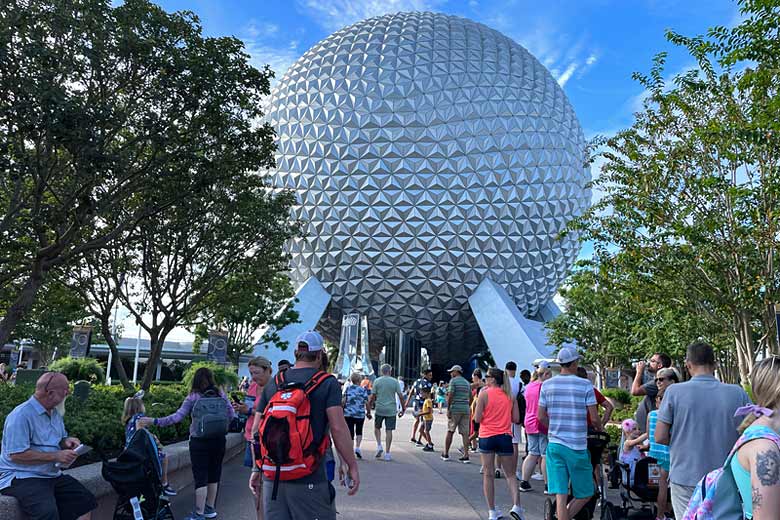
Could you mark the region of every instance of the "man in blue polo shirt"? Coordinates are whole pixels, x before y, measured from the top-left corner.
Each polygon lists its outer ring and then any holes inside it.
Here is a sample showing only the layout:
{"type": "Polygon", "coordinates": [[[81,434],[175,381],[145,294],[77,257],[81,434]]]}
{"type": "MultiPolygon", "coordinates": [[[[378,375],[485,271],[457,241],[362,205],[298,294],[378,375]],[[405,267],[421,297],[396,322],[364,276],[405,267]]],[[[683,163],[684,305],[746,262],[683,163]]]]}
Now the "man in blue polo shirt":
{"type": "Polygon", "coordinates": [[[68,466],[74,462],[78,456],[74,450],[81,443],[78,439],[67,436],[62,417],[55,408],[65,400],[69,392],[68,379],[62,374],[48,371],[37,380],[35,392],[31,398],[16,407],[7,417],[3,428],[2,451],[0,458],[0,493],[17,499],[24,514],[31,520],[89,520],[97,504],[94,496],[80,483],[69,475],[64,475],[56,465],[68,466]]]}

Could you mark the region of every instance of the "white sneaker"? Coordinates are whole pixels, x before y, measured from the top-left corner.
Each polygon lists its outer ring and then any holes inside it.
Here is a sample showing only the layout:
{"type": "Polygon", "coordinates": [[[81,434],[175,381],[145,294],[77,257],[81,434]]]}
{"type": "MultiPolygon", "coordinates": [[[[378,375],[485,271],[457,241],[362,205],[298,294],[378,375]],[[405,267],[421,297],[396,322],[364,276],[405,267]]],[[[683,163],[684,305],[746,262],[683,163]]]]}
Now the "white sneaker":
{"type": "Polygon", "coordinates": [[[503,518],[503,513],[499,510],[489,510],[489,513],[488,520],[497,520],[501,518],[503,518]]]}
{"type": "Polygon", "coordinates": [[[387,462],[392,461],[391,453],[387,452],[384,454],[384,460],[387,462]]]}
{"type": "Polygon", "coordinates": [[[485,473],[484,472],[484,466],[481,466],[479,472],[481,474],[485,473]]]}
{"type": "Polygon", "coordinates": [[[525,510],[521,507],[516,505],[514,506],[513,506],[510,512],[510,517],[514,520],[525,520],[524,514],[525,510]]]}
{"type": "Polygon", "coordinates": [[[383,452],[383,448],[379,447],[376,452],[375,457],[376,458],[378,459],[382,457],[383,452]]]}
{"type": "Polygon", "coordinates": [[[537,472],[537,473],[532,474],[531,479],[536,480],[542,481],[544,479],[542,475],[542,474],[537,472]]]}
{"type": "Polygon", "coordinates": [[[522,477],[522,473],[519,471],[517,471],[515,475],[517,480],[519,481],[523,480],[522,477]]]}

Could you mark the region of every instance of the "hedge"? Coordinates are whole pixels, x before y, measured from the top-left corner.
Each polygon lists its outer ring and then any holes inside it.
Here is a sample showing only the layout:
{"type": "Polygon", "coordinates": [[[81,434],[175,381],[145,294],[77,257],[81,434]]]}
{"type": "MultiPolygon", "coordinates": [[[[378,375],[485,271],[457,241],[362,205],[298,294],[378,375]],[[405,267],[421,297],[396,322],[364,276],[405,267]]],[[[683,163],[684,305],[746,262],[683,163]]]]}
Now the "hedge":
{"type": "MultiPolygon", "coordinates": [[[[107,456],[115,456],[124,447],[125,429],[121,421],[124,399],[133,394],[120,387],[100,385],[93,386],[86,402],[82,403],[72,396],[66,400],[64,421],[68,434],[78,438],[84,443],[104,451],[107,456]]],[[[185,387],[180,384],[163,386],[153,385],[144,397],[148,415],[158,417],[169,415],[178,409],[187,394],[185,387]]],[[[34,392],[34,385],[3,385],[0,394],[0,428],[4,427],[5,419],[14,407],[28,399],[34,392]]],[[[181,423],[165,428],[150,427],[164,444],[186,440],[188,436],[190,418],[185,418],[181,423]]],[[[79,463],[98,460],[97,455],[79,463]]]]}

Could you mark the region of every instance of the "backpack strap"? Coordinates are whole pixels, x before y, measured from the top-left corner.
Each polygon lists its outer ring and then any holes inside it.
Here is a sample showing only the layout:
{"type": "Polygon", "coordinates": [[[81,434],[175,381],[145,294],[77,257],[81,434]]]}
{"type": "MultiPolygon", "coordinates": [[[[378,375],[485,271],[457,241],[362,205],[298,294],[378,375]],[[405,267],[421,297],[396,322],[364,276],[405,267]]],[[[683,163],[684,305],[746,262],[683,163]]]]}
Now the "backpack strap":
{"type": "Polygon", "coordinates": [[[772,441],[780,451],[780,435],[767,427],[760,430],[747,431],[740,436],[728,456],[724,464],[724,470],[730,467],[730,464],[733,458],[741,447],[750,442],[757,439],[766,439],[772,441]]]}
{"type": "Polygon", "coordinates": [[[304,391],[306,394],[308,396],[327,379],[334,376],[323,371],[316,372],[304,386],[304,391]]]}

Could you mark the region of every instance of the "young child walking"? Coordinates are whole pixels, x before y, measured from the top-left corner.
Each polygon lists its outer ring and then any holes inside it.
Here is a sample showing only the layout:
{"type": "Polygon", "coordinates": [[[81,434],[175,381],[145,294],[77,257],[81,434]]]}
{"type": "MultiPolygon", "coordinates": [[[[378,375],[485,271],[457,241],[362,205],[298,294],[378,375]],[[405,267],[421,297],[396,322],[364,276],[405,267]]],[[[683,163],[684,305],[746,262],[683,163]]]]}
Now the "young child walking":
{"type": "Polygon", "coordinates": [[[429,452],[433,452],[434,448],[430,434],[433,422],[433,403],[430,389],[423,389],[421,393],[424,400],[421,410],[415,415],[421,417],[422,421],[422,424],[420,428],[420,438],[426,441],[423,451],[429,452]]]}
{"type": "MultiPolygon", "coordinates": [[[[145,416],[145,407],[141,397],[134,396],[125,399],[122,421],[125,425],[126,437],[126,442],[125,447],[129,444],[135,433],[139,428],[138,419],[145,416]]],[[[162,466],[162,484],[164,494],[168,496],[177,496],[177,491],[168,484],[168,461],[166,455],[158,438],[153,435],[158,448],[158,452],[162,466]]]]}

